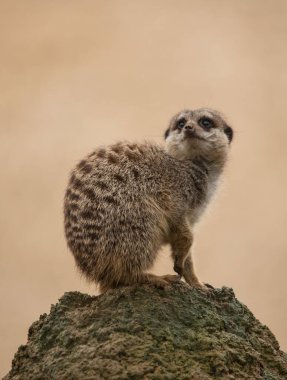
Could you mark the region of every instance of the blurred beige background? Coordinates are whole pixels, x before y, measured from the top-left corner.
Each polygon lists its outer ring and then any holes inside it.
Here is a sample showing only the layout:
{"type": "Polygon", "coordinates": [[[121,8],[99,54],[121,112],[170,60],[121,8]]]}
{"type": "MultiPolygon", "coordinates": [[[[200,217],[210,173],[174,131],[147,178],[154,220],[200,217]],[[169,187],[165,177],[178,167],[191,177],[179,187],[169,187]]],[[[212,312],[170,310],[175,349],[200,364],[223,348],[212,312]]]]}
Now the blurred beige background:
{"type": "MultiPolygon", "coordinates": [[[[185,0],[43,1],[0,1],[0,98],[1,212],[0,216],[1,244],[0,292],[1,298],[0,354],[1,376],[9,370],[12,357],[19,345],[26,343],[27,328],[66,291],[77,290],[93,294],[94,290],[76,272],[71,254],[66,247],[63,230],[62,201],[69,171],[80,158],[100,144],[111,143],[120,139],[162,141],[162,135],[170,117],[181,108],[209,106],[223,111],[236,132],[230,160],[223,185],[216,200],[198,228],[194,253],[198,273],[202,280],[219,287],[225,285],[233,287],[239,299],[248,305],[258,319],[269,326],[280,342],[282,349],[287,350],[287,292],[286,288],[287,214],[286,194],[287,180],[287,98],[287,2],[276,0],[185,0]]],[[[161,253],[155,271],[164,273],[173,271],[167,250],[161,253]]]]}

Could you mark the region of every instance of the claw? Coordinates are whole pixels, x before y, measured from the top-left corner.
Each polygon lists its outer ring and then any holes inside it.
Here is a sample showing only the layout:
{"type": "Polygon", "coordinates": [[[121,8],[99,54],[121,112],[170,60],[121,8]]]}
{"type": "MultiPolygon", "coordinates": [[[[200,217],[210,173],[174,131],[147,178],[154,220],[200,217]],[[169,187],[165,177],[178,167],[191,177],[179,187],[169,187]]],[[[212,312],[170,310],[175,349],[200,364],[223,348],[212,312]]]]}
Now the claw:
{"type": "Polygon", "coordinates": [[[210,289],[215,289],[212,285],[205,283],[204,284],[205,286],[210,289]]]}

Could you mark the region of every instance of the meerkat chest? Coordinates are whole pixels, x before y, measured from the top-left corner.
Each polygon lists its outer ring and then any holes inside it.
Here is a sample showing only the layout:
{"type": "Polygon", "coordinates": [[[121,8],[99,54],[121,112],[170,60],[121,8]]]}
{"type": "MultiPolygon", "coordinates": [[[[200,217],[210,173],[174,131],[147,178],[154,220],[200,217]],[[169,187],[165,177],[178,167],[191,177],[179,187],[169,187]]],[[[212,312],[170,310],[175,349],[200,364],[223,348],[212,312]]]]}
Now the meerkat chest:
{"type": "Polygon", "coordinates": [[[208,178],[207,182],[206,183],[204,194],[200,197],[198,201],[195,201],[190,209],[189,208],[188,215],[188,219],[191,224],[194,224],[198,222],[204,212],[210,201],[212,197],[215,192],[217,185],[217,179],[212,178],[208,178]]]}

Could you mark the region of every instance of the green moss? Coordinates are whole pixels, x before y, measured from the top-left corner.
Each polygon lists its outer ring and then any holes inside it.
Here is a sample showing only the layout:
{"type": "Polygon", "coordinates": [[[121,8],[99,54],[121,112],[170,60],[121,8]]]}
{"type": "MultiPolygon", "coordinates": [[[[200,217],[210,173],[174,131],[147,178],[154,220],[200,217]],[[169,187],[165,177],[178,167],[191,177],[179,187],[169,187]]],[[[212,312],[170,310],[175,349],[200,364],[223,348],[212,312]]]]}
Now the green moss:
{"type": "Polygon", "coordinates": [[[203,380],[216,379],[259,379],[272,380],[287,379],[287,356],[279,350],[278,342],[268,328],[260,323],[246,307],[237,301],[232,290],[227,288],[217,289],[207,294],[181,283],[164,290],[143,286],[118,289],[97,297],[93,297],[77,292],[66,293],[52,309],[49,315],[44,314],[30,327],[27,345],[20,347],[13,361],[12,369],[6,379],[10,380],[41,379],[106,379],[110,380],[131,379],[155,379],[203,380]]]}

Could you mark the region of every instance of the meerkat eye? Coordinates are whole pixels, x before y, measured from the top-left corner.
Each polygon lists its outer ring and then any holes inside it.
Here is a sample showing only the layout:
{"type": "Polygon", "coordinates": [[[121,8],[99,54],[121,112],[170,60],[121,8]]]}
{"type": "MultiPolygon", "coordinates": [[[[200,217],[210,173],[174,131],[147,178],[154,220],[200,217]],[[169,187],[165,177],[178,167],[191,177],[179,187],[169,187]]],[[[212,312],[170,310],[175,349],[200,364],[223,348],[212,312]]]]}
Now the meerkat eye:
{"type": "Polygon", "coordinates": [[[207,130],[208,130],[214,127],[214,121],[207,117],[203,117],[198,120],[198,124],[203,128],[207,130]]]}
{"type": "Polygon", "coordinates": [[[179,119],[176,125],[177,128],[181,129],[185,126],[186,120],[185,118],[180,118],[182,119],[179,119]]]}

